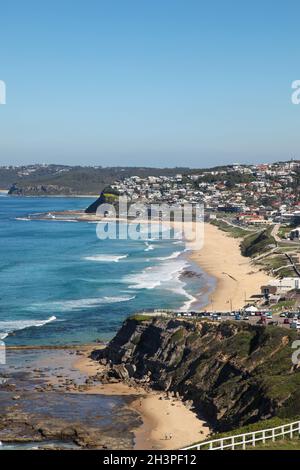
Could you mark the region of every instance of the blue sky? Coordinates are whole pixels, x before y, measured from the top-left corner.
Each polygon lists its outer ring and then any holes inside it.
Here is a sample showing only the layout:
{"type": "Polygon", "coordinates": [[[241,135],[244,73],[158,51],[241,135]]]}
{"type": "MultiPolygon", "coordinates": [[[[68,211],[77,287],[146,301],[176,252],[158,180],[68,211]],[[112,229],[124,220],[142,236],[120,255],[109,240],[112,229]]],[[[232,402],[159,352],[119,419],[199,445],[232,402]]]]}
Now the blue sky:
{"type": "Polygon", "coordinates": [[[265,0],[246,2],[227,0],[212,1],[190,0],[86,0],[16,1],[1,3],[0,52],[0,78],[7,84],[7,104],[0,107],[0,165],[39,162],[81,164],[167,166],[180,165],[198,167],[237,162],[271,161],[293,157],[300,158],[300,106],[291,105],[291,82],[300,78],[300,53],[299,2],[292,0],[277,2],[265,0]]]}

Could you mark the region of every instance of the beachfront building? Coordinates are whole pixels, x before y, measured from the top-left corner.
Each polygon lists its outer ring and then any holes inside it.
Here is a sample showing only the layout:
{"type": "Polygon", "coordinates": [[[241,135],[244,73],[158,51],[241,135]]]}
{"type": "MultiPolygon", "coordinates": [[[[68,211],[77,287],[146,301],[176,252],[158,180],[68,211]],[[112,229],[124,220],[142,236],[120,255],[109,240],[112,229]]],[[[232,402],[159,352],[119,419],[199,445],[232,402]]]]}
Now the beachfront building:
{"type": "Polygon", "coordinates": [[[271,280],[268,285],[261,286],[261,293],[267,297],[271,295],[283,295],[292,290],[298,290],[300,285],[300,278],[296,277],[286,277],[284,278],[271,280]]]}
{"type": "Polygon", "coordinates": [[[290,231],[289,235],[288,236],[291,240],[295,240],[295,239],[299,240],[300,236],[300,227],[298,227],[290,231]]]}

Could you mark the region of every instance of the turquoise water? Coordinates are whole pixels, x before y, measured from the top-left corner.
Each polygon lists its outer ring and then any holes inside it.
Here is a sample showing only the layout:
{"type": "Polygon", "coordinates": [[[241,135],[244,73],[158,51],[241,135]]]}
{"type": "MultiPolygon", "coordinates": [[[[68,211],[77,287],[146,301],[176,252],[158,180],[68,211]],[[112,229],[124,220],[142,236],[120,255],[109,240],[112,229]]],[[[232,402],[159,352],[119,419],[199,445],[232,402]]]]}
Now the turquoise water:
{"type": "Polygon", "coordinates": [[[179,274],[185,269],[189,269],[187,260],[183,252],[184,244],[173,240],[165,241],[99,240],[96,235],[96,225],[92,223],[27,220],[28,214],[65,210],[83,209],[94,199],[83,198],[13,198],[1,196],[0,204],[0,336],[7,344],[28,345],[85,343],[96,339],[107,340],[113,335],[125,317],[142,309],[159,308],[178,308],[192,304],[194,295],[203,289],[207,281],[206,276],[189,280],[188,287],[179,274]]]}

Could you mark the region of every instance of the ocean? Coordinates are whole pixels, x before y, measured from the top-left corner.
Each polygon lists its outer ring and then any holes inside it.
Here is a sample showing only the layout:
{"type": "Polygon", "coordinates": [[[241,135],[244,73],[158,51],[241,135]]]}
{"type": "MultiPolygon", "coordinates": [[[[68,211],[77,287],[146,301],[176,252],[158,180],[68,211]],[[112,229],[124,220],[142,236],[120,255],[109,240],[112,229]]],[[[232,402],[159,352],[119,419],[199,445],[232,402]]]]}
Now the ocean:
{"type": "Polygon", "coordinates": [[[82,344],[97,340],[104,341],[110,339],[127,316],[145,309],[162,308],[179,309],[192,307],[200,292],[200,304],[206,302],[205,293],[212,280],[196,266],[191,265],[186,255],[184,242],[176,240],[99,240],[96,235],[96,224],[79,222],[46,220],[28,220],[28,214],[83,209],[92,202],[94,198],[15,198],[0,195],[0,338],[8,345],[51,345],[82,344]],[[186,269],[196,272],[196,276],[181,276],[186,269]]]}

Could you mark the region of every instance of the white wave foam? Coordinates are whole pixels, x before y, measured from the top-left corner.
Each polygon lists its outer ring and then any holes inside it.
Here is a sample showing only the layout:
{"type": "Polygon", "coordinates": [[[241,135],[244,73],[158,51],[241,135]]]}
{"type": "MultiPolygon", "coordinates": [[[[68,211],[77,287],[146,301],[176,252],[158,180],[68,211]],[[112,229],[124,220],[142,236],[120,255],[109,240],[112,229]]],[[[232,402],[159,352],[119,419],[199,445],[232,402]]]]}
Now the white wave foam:
{"type": "Polygon", "coordinates": [[[107,304],[122,302],[126,302],[134,299],[136,296],[117,296],[111,297],[106,296],[99,298],[89,298],[73,300],[60,301],[56,301],[48,303],[42,304],[35,304],[32,308],[35,309],[45,308],[61,312],[64,312],[76,310],[91,308],[107,304]]]}
{"type": "Polygon", "coordinates": [[[123,282],[129,283],[129,288],[144,289],[153,289],[162,285],[167,288],[168,287],[168,283],[176,281],[179,277],[183,269],[189,264],[184,260],[177,260],[170,263],[161,263],[157,265],[148,267],[141,272],[134,274],[130,274],[124,277],[123,282]]]}
{"type": "Polygon", "coordinates": [[[25,222],[30,221],[31,221],[31,219],[27,217],[16,217],[15,220],[22,221],[27,221],[25,222]]]}
{"type": "Polygon", "coordinates": [[[185,283],[179,280],[177,286],[170,290],[177,294],[179,294],[187,298],[187,299],[180,308],[181,311],[186,311],[190,310],[191,306],[197,299],[197,298],[190,294],[185,288],[185,283]]]}
{"type": "Polygon", "coordinates": [[[174,252],[170,255],[165,257],[157,257],[156,260],[162,261],[167,260],[179,258],[177,257],[180,256],[181,252],[180,251],[176,251],[174,252]]]}
{"type": "Polygon", "coordinates": [[[48,323],[49,323],[56,320],[56,316],[52,316],[45,320],[30,320],[0,321],[0,338],[1,340],[5,339],[8,335],[16,331],[21,330],[32,327],[41,327],[48,323]]]}
{"type": "Polygon", "coordinates": [[[128,289],[145,289],[149,290],[157,288],[161,288],[173,292],[186,298],[186,300],[180,309],[184,311],[189,310],[191,306],[197,299],[186,290],[186,284],[180,278],[182,273],[190,264],[184,259],[177,259],[181,252],[175,252],[168,258],[167,262],[163,262],[157,265],[148,267],[141,272],[125,276],[122,281],[128,283],[128,289]]]}
{"type": "Polygon", "coordinates": [[[78,220],[72,219],[60,219],[56,218],[56,221],[61,221],[71,223],[78,223],[78,220]]]}
{"type": "Polygon", "coordinates": [[[124,255],[113,255],[103,254],[101,255],[97,255],[84,257],[84,260],[88,261],[103,262],[118,262],[122,259],[124,259],[128,257],[128,254],[124,255]]]}
{"type": "Polygon", "coordinates": [[[150,251],[154,249],[154,246],[149,244],[148,242],[145,242],[146,248],[143,250],[146,252],[150,251]]]}

